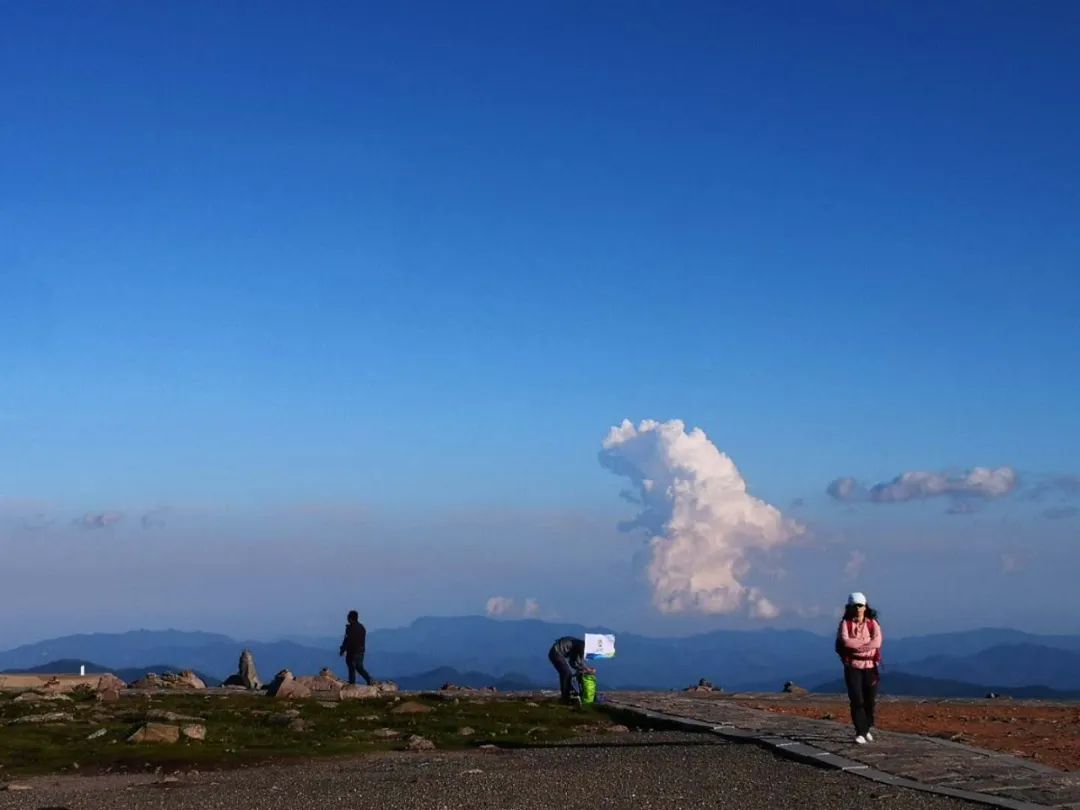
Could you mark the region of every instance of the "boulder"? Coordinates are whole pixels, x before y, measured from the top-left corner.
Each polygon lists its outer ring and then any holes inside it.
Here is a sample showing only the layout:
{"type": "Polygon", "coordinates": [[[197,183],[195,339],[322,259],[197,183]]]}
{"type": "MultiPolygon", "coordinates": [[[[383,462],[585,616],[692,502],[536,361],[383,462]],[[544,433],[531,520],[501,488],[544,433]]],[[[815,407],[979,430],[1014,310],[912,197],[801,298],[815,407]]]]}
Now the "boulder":
{"type": "Polygon", "coordinates": [[[223,682],[223,686],[238,686],[252,691],[259,690],[263,685],[258,675],[255,665],[253,654],[250,649],[244,649],[240,656],[238,664],[238,672],[231,675],[223,682]]]}
{"type": "Polygon", "coordinates": [[[295,699],[308,698],[312,696],[311,690],[306,686],[298,682],[287,668],[278,673],[268,690],[270,696],[281,699],[295,699]]]}
{"type": "Polygon", "coordinates": [[[185,670],[179,673],[167,673],[162,676],[162,680],[167,684],[167,688],[178,689],[188,689],[203,690],[207,688],[205,682],[200,678],[191,670],[185,670]]]}
{"type": "Polygon", "coordinates": [[[295,678],[296,682],[306,687],[316,696],[324,698],[329,697],[338,697],[343,686],[349,686],[341,681],[329,670],[324,668],[318,676],[302,676],[295,678]]]}
{"type": "Polygon", "coordinates": [[[381,694],[380,687],[372,685],[342,684],[338,690],[338,700],[345,700],[371,698],[377,697],[381,694]]]}
{"type": "Polygon", "coordinates": [[[102,674],[97,683],[96,689],[99,693],[109,690],[114,690],[118,692],[126,687],[124,681],[111,673],[102,674]]]}
{"type": "Polygon", "coordinates": [[[787,681],[782,688],[782,692],[799,696],[804,696],[808,694],[808,690],[795,684],[793,681],[787,681]]]}
{"type": "Polygon", "coordinates": [[[181,732],[180,727],[176,725],[148,722],[140,727],[131,735],[126,740],[131,743],[161,743],[172,744],[179,741],[181,732]]]}
{"type": "Polygon", "coordinates": [[[120,698],[120,689],[103,689],[94,697],[100,703],[116,703],[120,698]]]}

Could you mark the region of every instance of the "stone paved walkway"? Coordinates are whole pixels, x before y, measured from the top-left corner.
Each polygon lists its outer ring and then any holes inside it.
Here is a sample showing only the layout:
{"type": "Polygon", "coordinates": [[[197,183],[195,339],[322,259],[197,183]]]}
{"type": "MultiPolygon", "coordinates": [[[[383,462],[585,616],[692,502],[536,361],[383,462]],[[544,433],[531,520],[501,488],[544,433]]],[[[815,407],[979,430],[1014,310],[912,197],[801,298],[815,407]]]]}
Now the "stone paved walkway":
{"type": "Polygon", "coordinates": [[[673,719],[684,727],[766,745],[785,755],[842,769],[883,783],[922,789],[1017,810],[1044,807],[1080,809],[1080,776],[997,752],[979,749],[942,739],[875,730],[873,744],[855,745],[851,726],[830,721],[806,719],[751,708],[716,696],[687,693],[616,692],[605,695],[608,705],[660,719],[673,719]]]}

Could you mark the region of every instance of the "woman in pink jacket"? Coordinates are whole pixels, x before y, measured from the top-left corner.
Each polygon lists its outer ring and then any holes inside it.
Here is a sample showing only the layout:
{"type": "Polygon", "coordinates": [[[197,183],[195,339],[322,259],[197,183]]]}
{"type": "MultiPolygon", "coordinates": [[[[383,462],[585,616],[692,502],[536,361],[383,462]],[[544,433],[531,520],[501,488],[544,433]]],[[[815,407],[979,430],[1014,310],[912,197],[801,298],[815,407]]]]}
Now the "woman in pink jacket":
{"type": "Polygon", "coordinates": [[[864,594],[859,591],[849,594],[843,618],[840,622],[837,633],[836,649],[844,663],[844,671],[852,718],[856,733],[855,742],[860,745],[873,741],[874,711],[879,679],[878,667],[883,637],[876,611],[870,607],[864,594]]]}

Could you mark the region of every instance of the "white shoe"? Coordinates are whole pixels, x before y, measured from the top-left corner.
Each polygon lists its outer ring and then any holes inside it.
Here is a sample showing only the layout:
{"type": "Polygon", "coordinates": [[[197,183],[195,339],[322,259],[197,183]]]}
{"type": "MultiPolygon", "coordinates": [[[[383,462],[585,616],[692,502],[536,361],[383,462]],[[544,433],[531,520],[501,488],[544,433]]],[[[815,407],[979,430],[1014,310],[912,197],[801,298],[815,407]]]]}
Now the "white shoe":
{"type": "Polygon", "coordinates": [[[855,738],[855,744],[866,744],[868,741],[866,737],[862,735],[857,735],[855,738]]]}
{"type": "Polygon", "coordinates": [[[868,731],[864,736],[865,736],[865,740],[868,742],[873,742],[874,738],[871,732],[868,731]]]}

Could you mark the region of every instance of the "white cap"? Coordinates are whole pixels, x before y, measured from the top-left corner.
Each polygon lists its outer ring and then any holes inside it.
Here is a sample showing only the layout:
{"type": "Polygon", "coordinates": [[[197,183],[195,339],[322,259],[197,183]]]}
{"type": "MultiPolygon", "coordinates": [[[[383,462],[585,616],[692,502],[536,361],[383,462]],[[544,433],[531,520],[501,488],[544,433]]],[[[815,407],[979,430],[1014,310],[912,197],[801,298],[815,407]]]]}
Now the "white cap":
{"type": "Polygon", "coordinates": [[[848,595],[847,604],[850,606],[855,605],[867,605],[867,600],[864,594],[860,592],[854,592],[848,595]]]}

